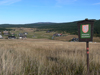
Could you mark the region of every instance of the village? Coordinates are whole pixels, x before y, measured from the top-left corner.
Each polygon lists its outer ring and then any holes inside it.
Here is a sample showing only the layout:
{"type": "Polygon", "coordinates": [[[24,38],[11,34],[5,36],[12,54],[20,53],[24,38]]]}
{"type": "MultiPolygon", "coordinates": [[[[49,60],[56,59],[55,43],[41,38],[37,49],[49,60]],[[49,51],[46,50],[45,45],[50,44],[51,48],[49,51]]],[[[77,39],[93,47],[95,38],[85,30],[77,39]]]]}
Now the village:
{"type": "MultiPolygon", "coordinates": [[[[55,40],[69,42],[79,42],[78,36],[76,35],[72,35],[68,33],[61,33],[49,30],[41,30],[34,28],[12,28],[12,30],[11,31],[3,30],[5,31],[0,31],[0,39],[20,39],[24,40],[29,39],[44,39],[55,40]]],[[[94,37],[93,40],[93,42],[99,42],[100,41],[99,37],[94,37]]]]}
{"type": "Polygon", "coordinates": [[[78,41],[78,39],[76,35],[63,34],[63,33],[56,32],[49,30],[41,30],[34,28],[12,28],[12,30],[8,31],[9,30],[0,31],[0,39],[26,39],[30,38],[35,39],[47,39],[56,40],[67,41],[71,40],[69,41],[74,41],[74,42],[78,41]],[[68,36],[68,35],[72,38],[66,39],[66,36],[68,36]]]}
{"type": "Polygon", "coordinates": [[[16,35],[18,36],[14,36],[17,34],[13,33],[10,33],[12,32],[8,31],[4,30],[6,31],[0,32],[0,39],[22,39],[27,38],[28,33],[27,32],[23,33],[20,33],[16,35]]]}

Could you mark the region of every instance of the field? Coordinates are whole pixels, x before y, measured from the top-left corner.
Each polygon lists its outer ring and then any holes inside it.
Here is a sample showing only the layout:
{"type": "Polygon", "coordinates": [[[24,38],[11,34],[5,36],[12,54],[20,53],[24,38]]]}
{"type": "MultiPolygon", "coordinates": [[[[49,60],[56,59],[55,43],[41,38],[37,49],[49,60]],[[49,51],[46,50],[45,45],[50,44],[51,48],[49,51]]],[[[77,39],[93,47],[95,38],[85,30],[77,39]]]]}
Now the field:
{"type": "MultiPolygon", "coordinates": [[[[54,40],[42,39],[29,39],[23,40],[15,39],[11,40],[1,39],[0,42],[0,75],[86,75],[87,68],[86,63],[86,44],[82,42],[66,42],[54,40]]],[[[100,75],[100,43],[89,43],[90,51],[90,75],[100,75]]]]}

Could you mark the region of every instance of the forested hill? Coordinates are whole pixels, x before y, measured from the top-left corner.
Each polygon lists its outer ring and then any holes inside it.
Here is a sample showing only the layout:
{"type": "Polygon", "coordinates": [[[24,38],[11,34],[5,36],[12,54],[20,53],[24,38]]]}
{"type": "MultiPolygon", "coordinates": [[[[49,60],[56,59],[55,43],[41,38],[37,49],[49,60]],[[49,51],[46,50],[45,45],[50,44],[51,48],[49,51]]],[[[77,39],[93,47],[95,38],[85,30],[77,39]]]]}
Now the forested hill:
{"type": "Polygon", "coordinates": [[[45,22],[37,22],[39,23],[35,23],[25,24],[0,24],[0,27],[8,28],[15,27],[23,27],[30,28],[34,28],[38,27],[43,26],[53,25],[57,23],[45,22]]]}
{"type": "Polygon", "coordinates": [[[77,34],[77,22],[70,22],[68,23],[60,23],[53,25],[48,26],[44,26],[38,27],[41,29],[49,29],[54,31],[65,32],[75,34],[77,34]]]}
{"type": "Polygon", "coordinates": [[[94,24],[94,33],[95,35],[100,37],[100,20],[96,20],[94,24]]]}
{"type": "MultiPolygon", "coordinates": [[[[43,29],[44,28],[45,29],[49,29],[55,31],[63,32],[64,33],[65,32],[73,34],[78,34],[77,23],[78,22],[80,21],[74,21],[76,22],[63,23],[61,23],[53,25],[47,26],[42,26],[38,28],[43,29]]],[[[95,21],[94,24],[94,36],[99,36],[100,38],[100,20],[93,20],[95,21]]]]}

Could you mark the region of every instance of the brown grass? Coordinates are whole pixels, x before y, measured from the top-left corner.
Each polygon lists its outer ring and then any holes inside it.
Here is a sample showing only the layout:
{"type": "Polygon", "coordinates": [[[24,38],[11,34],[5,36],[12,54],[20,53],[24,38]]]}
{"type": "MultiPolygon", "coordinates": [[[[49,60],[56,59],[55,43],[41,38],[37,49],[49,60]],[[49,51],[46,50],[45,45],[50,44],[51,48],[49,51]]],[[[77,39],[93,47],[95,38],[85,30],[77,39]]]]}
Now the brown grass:
{"type": "MultiPolygon", "coordinates": [[[[67,35],[67,36],[55,37],[55,40],[66,41],[70,41],[74,38],[78,38],[78,35],[67,35]]],[[[93,42],[100,42],[100,37],[93,37],[93,42]]]]}
{"type": "MultiPolygon", "coordinates": [[[[49,40],[39,39],[41,40],[33,39],[35,40],[29,39],[25,39],[27,40],[0,40],[0,75],[86,75],[86,44],[81,42],[82,43],[76,42],[65,42],[49,40]]],[[[90,75],[100,75],[100,47],[100,43],[90,43],[90,75]]]]}
{"type": "Polygon", "coordinates": [[[100,42],[100,37],[94,37],[93,40],[95,42],[100,42]]]}
{"type": "Polygon", "coordinates": [[[74,38],[78,38],[78,36],[76,35],[68,35],[66,36],[56,37],[55,40],[65,41],[69,41],[73,39],[74,38]]]}

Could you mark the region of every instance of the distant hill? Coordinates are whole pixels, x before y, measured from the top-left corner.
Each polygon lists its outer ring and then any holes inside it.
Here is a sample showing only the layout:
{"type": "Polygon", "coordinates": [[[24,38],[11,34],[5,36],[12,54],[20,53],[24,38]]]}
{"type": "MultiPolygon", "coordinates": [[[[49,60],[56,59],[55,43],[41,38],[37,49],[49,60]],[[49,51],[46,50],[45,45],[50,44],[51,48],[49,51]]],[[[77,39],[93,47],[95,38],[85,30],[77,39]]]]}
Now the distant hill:
{"type": "Polygon", "coordinates": [[[13,27],[26,27],[31,28],[29,27],[34,28],[35,27],[46,26],[55,24],[57,23],[47,22],[37,22],[39,23],[35,23],[25,24],[0,24],[0,27],[6,27],[4,28],[13,27]]]}

